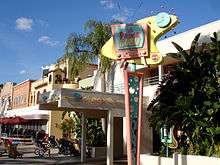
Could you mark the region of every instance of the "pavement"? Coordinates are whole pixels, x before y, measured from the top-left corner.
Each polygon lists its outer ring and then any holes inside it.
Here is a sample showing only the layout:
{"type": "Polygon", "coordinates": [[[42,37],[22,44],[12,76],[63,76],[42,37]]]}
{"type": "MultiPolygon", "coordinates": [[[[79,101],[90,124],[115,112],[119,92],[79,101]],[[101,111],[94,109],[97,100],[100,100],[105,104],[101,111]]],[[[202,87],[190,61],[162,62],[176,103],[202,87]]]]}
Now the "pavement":
{"type": "MultiPolygon", "coordinates": [[[[10,158],[9,159],[7,154],[3,154],[0,158],[0,164],[11,165],[15,165],[19,164],[30,165],[34,164],[35,165],[50,165],[54,164],[59,165],[106,165],[106,161],[105,158],[95,158],[97,159],[91,158],[87,158],[87,162],[85,163],[81,163],[80,160],[80,156],[76,157],[68,155],[62,155],[58,154],[58,149],[51,149],[51,155],[50,157],[42,158],[34,154],[35,146],[36,145],[18,145],[18,151],[23,153],[23,158],[18,158],[16,159],[10,158]]],[[[123,159],[121,160],[116,160],[114,161],[114,165],[123,165],[128,164],[125,162],[127,161],[123,159]]],[[[4,150],[4,146],[1,145],[0,148],[0,152],[4,150]]]]}

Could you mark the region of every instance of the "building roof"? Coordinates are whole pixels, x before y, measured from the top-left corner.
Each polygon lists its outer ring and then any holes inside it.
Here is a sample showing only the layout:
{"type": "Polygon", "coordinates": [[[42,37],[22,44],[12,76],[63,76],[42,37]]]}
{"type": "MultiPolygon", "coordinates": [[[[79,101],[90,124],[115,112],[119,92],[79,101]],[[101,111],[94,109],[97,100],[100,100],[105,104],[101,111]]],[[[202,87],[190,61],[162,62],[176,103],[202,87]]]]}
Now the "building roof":
{"type": "Polygon", "coordinates": [[[27,79],[13,86],[16,87],[20,85],[29,81],[32,82],[37,81],[35,80],[27,79]]]}
{"type": "MultiPolygon", "coordinates": [[[[176,53],[177,51],[171,42],[174,42],[180,45],[184,50],[188,50],[189,49],[194,38],[198,33],[201,33],[201,36],[209,36],[213,35],[214,32],[220,32],[220,20],[214,22],[212,22],[193,29],[187,31],[176,35],[160,41],[158,41],[157,46],[160,52],[164,55],[168,53],[176,53]]],[[[198,42],[210,42],[210,39],[207,37],[200,37],[200,41],[198,42]]],[[[220,34],[218,34],[218,39],[220,39],[220,34]]]]}

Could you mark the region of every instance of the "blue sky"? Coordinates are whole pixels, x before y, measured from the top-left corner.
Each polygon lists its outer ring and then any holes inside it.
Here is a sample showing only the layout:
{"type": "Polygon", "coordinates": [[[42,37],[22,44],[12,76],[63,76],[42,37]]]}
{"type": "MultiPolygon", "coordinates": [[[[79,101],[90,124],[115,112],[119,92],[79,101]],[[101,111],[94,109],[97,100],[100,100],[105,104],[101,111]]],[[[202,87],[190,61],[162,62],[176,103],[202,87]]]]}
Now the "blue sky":
{"type": "Polygon", "coordinates": [[[0,7],[0,83],[3,83],[7,81],[17,82],[18,83],[26,79],[36,79],[40,78],[41,70],[41,66],[50,64],[56,62],[57,58],[61,57],[64,51],[65,40],[71,32],[83,33],[83,24],[90,19],[94,19],[109,22],[114,19],[118,19],[125,22],[133,22],[138,19],[157,14],[157,13],[163,11],[173,13],[180,17],[180,23],[175,30],[178,33],[183,32],[189,29],[220,19],[220,0],[186,0],[182,1],[178,0],[167,0],[163,1],[159,0],[1,0],[0,7]]]}

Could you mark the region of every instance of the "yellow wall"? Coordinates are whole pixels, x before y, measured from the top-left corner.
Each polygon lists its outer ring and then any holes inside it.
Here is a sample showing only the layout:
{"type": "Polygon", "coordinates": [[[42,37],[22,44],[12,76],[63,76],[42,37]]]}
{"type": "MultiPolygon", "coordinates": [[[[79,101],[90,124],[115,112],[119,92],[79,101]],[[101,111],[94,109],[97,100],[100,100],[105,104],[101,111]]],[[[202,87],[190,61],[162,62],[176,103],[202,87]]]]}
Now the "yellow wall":
{"type": "MultiPolygon", "coordinates": [[[[70,72],[71,68],[69,68],[69,61],[67,60],[68,61],[63,61],[58,64],[56,64],[50,65],[48,76],[31,83],[31,87],[30,100],[32,100],[28,103],[32,106],[38,104],[37,93],[41,94],[46,91],[47,92],[54,89],[66,88],[73,89],[77,89],[79,85],[76,83],[72,81],[65,83],[63,82],[55,83],[56,75],[61,75],[62,80],[64,77],[64,68],[68,69],[67,70],[67,79],[70,79],[70,72]],[[51,79],[49,78],[51,75],[51,79]]],[[[62,136],[62,131],[60,128],[62,120],[62,115],[63,111],[50,111],[50,113],[47,125],[47,131],[49,135],[53,135],[57,138],[63,137],[62,136]]],[[[85,73],[83,71],[83,75],[86,77],[87,74],[92,74],[88,71],[94,72],[92,71],[98,67],[95,65],[89,65],[86,70],[85,73]]]]}
{"type": "Polygon", "coordinates": [[[62,115],[63,111],[51,111],[51,115],[50,119],[49,123],[50,121],[50,128],[49,135],[53,135],[57,138],[61,138],[62,136],[62,129],[61,131],[60,127],[62,120],[62,115]]]}

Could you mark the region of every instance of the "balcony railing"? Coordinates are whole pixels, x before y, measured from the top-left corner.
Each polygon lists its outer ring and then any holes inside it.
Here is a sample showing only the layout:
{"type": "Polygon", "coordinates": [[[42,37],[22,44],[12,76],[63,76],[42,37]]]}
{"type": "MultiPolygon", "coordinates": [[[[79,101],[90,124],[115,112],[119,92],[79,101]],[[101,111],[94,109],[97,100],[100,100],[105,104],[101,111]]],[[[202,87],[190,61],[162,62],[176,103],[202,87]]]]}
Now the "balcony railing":
{"type": "MultiPolygon", "coordinates": [[[[159,76],[156,76],[152,77],[144,78],[144,86],[156,85],[159,84],[159,76]]],[[[166,75],[168,74],[163,74],[162,76],[162,80],[166,75]]]]}
{"type": "Polygon", "coordinates": [[[124,83],[119,83],[121,84],[112,85],[114,86],[110,85],[109,84],[109,89],[106,90],[106,92],[115,93],[124,93],[124,83]]]}
{"type": "MultiPolygon", "coordinates": [[[[107,89],[107,92],[114,93],[112,92],[117,93],[124,93],[124,83],[119,83],[121,84],[112,85],[114,86],[110,85],[109,84],[109,89],[107,89]]],[[[155,77],[150,77],[144,78],[144,88],[145,86],[158,85],[159,83],[159,76],[153,76],[155,77]]],[[[161,77],[165,77],[167,75],[165,74],[161,77]]]]}

